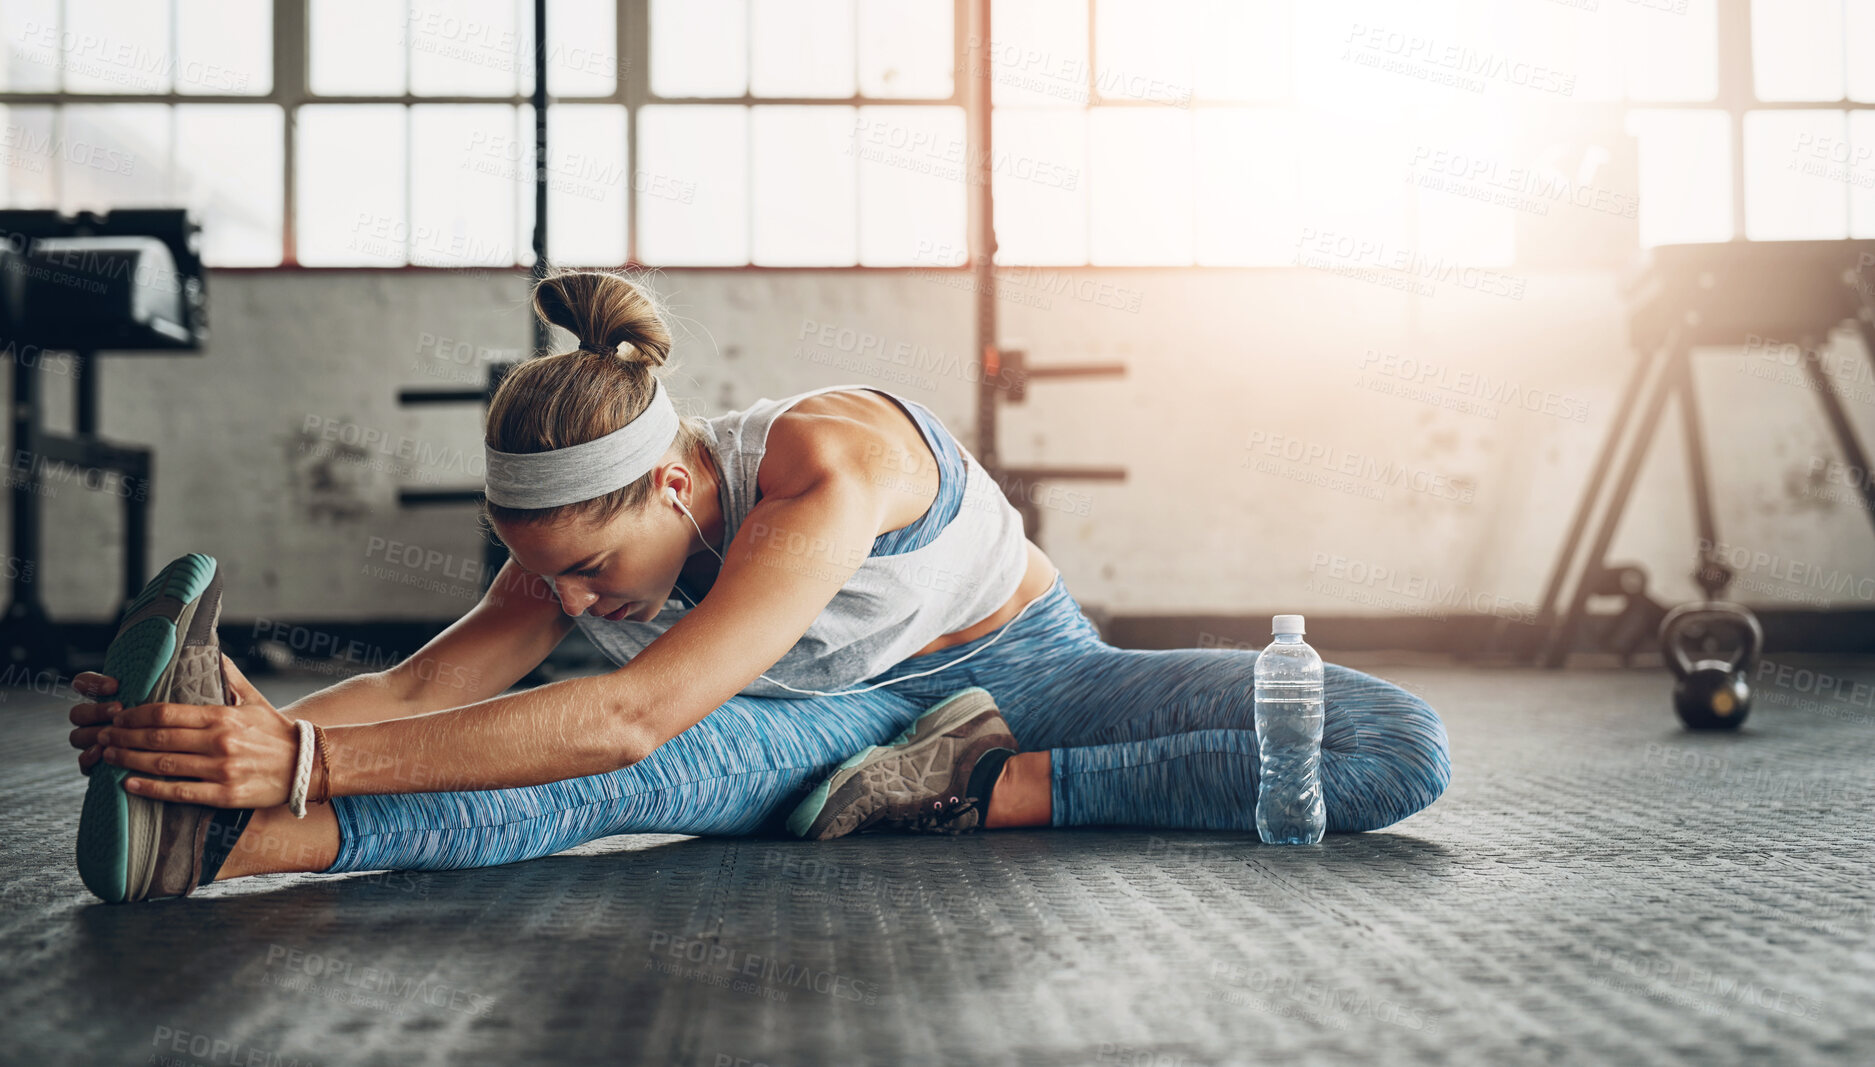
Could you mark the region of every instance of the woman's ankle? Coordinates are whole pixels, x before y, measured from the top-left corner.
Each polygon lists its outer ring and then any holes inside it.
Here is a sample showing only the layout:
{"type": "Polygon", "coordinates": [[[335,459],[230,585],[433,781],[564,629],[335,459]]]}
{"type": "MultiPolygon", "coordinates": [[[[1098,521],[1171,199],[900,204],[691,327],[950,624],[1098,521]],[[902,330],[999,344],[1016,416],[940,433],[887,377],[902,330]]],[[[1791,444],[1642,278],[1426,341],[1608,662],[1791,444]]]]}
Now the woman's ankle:
{"type": "Polygon", "coordinates": [[[254,811],[245,829],[215,877],[215,881],[267,873],[316,873],[328,870],[337,859],[339,838],[336,816],[330,803],[308,803],[305,819],[295,818],[285,805],[254,811]]]}
{"type": "Polygon", "coordinates": [[[983,824],[985,829],[1049,826],[1052,822],[1052,763],[1050,751],[1019,753],[1006,761],[992,793],[983,824]]]}

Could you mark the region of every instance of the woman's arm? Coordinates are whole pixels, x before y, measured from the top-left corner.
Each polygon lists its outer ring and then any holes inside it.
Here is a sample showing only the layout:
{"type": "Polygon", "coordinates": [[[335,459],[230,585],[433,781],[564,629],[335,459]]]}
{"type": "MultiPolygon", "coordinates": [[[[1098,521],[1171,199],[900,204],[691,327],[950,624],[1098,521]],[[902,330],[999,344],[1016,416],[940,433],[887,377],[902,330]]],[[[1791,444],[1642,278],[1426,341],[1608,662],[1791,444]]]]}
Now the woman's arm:
{"type": "MultiPolygon", "coordinates": [[[[509,560],[476,606],[410,657],[384,671],[354,676],[307,696],[275,714],[283,722],[303,718],[324,726],[370,722],[406,717],[484,700],[506,690],[544,659],[573,625],[548,585],[509,560]]],[[[95,701],[72,707],[70,744],[79,749],[79,771],[87,774],[102,754],[103,734],[118,712],[108,700],[117,690],[116,679],[86,671],[74,678],[73,689],[95,701]]],[[[267,700],[230,666],[228,677],[236,686],[228,701],[273,711],[267,700]]],[[[208,753],[200,746],[172,751],[208,753]]]]}
{"type": "Polygon", "coordinates": [[[511,788],[609,772],[637,762],[721,705],[781,658],[862,563],[894,504],[891,480],[865,477],[858,466],[876,461],[834,440],[810,447],[793,463],[773,464],[778,476],[740,528],[712,589],[696,607],[622,667],[606,675],[570,679],[441,713],[327,730],[332,795],[511,788]]]}
{"type": "MultiPolygon", "coordinates": [[[[386,721],[332,727],[326,731],[330,795],[495,789],[533,785],[613,771],[636,762],[716,709],[781,658],[869,555],[874,537],[915,520],[932,503],[935,481],[904,477],[903,437],[864,418],[803,415],[790,413],[775,422],[758,479],[762,499],[743,522],[711,590],[696,607],[620,669],[601,676],[571,679],[449,710],[386,721]]],[[[157,799],[229,807],[269,806],[285,802],[293,749],[291,721],[263,703],[258,708],[158,704],[125,711],[111,731],[120,764],[133,770],[201,781],[130,779],[129,789],[157,799]]]]}
{"type": "Polygon", "coordinates": [[[326,727],[403,718],[471,704],[500,695],[542,662],[574,626],[545,582],[508,560],[476,606],[410,656],[385,671],[351,677],[280,709],[292,719],[305,718],[326,727]]]}

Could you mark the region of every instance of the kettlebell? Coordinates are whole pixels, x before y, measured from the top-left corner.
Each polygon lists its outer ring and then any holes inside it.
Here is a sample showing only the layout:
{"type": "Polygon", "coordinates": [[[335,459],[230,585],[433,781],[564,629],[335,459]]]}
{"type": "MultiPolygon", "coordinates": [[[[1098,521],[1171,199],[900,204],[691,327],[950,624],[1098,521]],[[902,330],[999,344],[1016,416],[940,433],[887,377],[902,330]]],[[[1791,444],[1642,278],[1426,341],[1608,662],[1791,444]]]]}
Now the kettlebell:
{"type": "Polygon", "coordinates": [[[1751,694],[1747,676],[1763,647],[1763,629],[1753,613],[1740,604],[1717,601],[1685,603],[1666,614],[1658,630],[1663,656],[1677,678],[1672,697],[1676,713],[1687,728],[1695,730],[1736,730],[1749,713],[1751,694]],[[1729,631],[1738,649],[1727,659],[1712,658],[1717,643],[1729,631]],[[1695,653],[1705,658],[1693,659],[1695,653]]]}

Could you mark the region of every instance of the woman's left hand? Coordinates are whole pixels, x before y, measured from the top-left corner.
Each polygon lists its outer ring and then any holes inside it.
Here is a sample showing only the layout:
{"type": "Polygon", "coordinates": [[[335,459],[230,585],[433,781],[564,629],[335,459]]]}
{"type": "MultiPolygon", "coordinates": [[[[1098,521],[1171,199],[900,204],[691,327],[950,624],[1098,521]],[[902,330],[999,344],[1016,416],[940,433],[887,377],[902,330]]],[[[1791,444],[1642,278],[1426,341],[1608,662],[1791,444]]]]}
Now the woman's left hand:
{"type": "Polygon", "coordinates": [[[223,677],[232,704],[219,706],[166,703],[145,704],[121,710],[99,735],[97,743],[104,746],[103,761],[142,774],[193,780],[172,781],[133,775],[124,781],[129,792],[156,800],[229,808],[266,808],[287,803],[298,755],[298,732],[292,721],[275,709],[222,654],[223,677]]]}

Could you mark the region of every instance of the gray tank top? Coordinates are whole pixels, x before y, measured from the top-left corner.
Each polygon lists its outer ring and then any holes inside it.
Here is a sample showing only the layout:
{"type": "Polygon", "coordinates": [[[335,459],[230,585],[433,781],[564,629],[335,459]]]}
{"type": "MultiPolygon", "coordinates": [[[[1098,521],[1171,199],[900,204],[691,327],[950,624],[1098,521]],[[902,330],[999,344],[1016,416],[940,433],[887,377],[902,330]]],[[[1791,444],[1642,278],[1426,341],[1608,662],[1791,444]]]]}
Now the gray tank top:
{"type": "MultiPolygon", "coordinates": [[[[799,689],[834,691],[849,688],[898,664],[940,636],[962,630],[987,618],[1013,596],[1027,568],[1026,544],[1021,518],[980,464],[959,446],[966,472],[961,506],[930,542],[901,554],[869,555],[783,658],[763,673],[799,689]]],[[[725,553],[756,504],[758,472],[772,422],[800,400],[824,393],[850,389],[879,392],[911,411],[913,404],[883,389],[860,385],[842,385],[813,390],[780,400],[760,399],[744,409],[707,420],[707,444],[720,469],[725,553]]],[[[690,610],[686,602],[673,597],[651,621],[609,620],[582,613],[575,623],[602,652],[619,665],[628,661],[690,610]]],[[[759,678],[742,690],[744,695],[790,697],[803,696],[759,678]]],[[[804,566],[830,565],[805,546],[799,558],[804,566]]]]}

